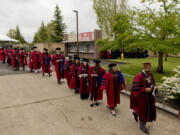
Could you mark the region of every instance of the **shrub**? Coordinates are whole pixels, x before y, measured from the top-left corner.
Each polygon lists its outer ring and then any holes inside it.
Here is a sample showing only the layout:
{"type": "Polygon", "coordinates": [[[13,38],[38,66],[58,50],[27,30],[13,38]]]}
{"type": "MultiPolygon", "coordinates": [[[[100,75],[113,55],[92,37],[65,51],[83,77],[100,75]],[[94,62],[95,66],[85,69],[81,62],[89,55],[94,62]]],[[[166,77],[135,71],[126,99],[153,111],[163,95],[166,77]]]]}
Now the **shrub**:
{"type": "MultiPolygon", "coordinates": [[[[166,95],[165,99],[168,100],[180,100],[180,66],[178,66],[174,69],[175,75],[171,77],[163,77],[164,83],[163,81],[163,85],[168,86],[167,88],[166,86],[166,95]]],[[[163,87],[164,86],[160,86],[159,88],[162,93],[163,87]]]]}

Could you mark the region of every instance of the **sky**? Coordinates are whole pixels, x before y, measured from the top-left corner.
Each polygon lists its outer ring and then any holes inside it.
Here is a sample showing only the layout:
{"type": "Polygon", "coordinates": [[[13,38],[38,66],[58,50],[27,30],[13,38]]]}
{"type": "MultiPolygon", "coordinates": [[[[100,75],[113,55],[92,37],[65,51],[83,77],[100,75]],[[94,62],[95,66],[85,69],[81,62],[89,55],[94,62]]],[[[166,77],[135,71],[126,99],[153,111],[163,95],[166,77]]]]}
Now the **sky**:
{"type": "MultiPolygon", "coordinates": [[[[18,25],[19,25],[22,34],[25,38],[28,41],[32,41],[34,34],[40,26],[43,20],[45,24],[46,24],[50,22],[53,18],[54,10],[57,3],[62,11],[62,12],[64,19],[65,24],[66,23],[67,27],[66,32],[70,33],[71,32],[75,32],[76,30],[76,22],[75,13],[71,11],[74,10],[78,10],[79,12],[79,31],[82,32],[89,32],[95,30],[93,29],[98,29],[98,25],[96,24],[97,18],[96,20],[96,15],[93,9],[92,4],[93,6],[92,0],[0,0],[0,34],[2,34],[6,35],[9,29],[14,28],[18,25]]],[[[130,7],[134,6],[141,7],[140,0],[129,0],[130,7]]]]}

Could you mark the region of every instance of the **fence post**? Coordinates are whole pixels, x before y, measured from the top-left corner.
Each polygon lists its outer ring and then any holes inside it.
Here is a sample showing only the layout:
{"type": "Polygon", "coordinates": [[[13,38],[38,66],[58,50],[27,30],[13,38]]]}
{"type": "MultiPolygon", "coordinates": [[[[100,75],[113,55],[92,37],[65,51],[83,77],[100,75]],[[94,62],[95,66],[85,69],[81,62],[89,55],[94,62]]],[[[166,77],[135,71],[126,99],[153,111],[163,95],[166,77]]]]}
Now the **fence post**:
{"type": "Polygon", "coordinates": [[[163,110],[165,110],[165,97],[166,93],[165,90],[166,86],[164,86],[163,93],[163,110]]]}
{"type": "Polygon", "coordinates": [[[126,88],[127,86],[126,91],[126,96],[127,94],[127,90],[129,85],[128,84],[128,74],[126,80],[125,78],[126,84],[126,88]]]}

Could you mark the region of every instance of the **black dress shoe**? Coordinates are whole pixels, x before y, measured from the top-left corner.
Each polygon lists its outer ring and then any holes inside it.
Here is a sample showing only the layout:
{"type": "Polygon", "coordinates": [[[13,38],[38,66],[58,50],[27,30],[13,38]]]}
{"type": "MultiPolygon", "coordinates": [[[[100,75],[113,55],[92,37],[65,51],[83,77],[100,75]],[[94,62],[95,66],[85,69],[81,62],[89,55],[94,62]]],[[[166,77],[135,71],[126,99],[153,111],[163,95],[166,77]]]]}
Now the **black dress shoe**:
{"type": "Polygon", "coordinates": [[[136,122],[138,122],[138,116],[136,112],[133,112],[133,115],[136,122]]]}
{"type": "Polygon", "coordinates": [[[140,128],[141,131],[146,134],[149,134],[149,131],[145,128],[140,128]]]}
{"type": "Polygon", "coordinates": [[[79,89],[75,89],[75,94],[79,94],[79,89]]]}
{"type": "Polygon", "coordinates": [[[59,79],[58,82],[59,85],[61,83],[59,79]]]}
{"type": "Polygon", "coordinates": [[[94,107],[94,104],[90,104],[90,107],[94,107]]]}
{"type": "Polygon", "coordinates": [[[149,132],[145,126],[145,123],[140,121],[140,129],[143,133],[148,134],[149,134],[149,132]]]}
{"type": "Polygon", "coordinates": [[[99,106],[99,103],[95,103],[96,106],[99,106]]]}

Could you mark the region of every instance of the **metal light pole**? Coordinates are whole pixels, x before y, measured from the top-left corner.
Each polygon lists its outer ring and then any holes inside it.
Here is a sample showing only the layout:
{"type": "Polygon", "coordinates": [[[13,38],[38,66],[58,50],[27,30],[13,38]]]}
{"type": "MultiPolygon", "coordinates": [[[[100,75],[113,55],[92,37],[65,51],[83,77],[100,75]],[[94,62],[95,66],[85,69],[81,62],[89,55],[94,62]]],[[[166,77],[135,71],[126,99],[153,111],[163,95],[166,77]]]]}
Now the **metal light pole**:
{"type": "Polygon", "coordinates": [[[77,54],[79,58],[79,30],[78,17],[78,11],[74,10],[72,11],[76,13],[76,18],[77,32],[77,54]]]}

